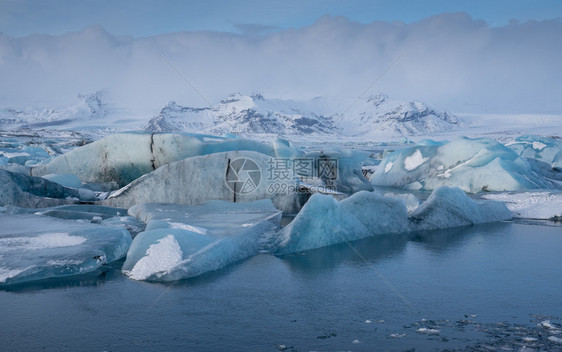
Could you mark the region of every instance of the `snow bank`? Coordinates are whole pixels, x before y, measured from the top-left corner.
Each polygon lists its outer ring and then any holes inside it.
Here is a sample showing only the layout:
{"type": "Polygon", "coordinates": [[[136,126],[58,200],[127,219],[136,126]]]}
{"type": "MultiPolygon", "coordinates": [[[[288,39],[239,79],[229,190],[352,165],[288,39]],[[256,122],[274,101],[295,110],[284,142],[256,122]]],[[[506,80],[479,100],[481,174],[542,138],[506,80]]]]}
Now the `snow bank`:
{"type": "Polygon", "coordinates": [[[131,236],[127,231],[116,227],[103,226],[56,219],[35,215],[6,215],[0,212],[0,222],[2,226],[0,230],[0,284],[8,284],[19,283],[56,277],[61,277],[86,273],[94,271],[103,265],[122,258],[127,251],[131,242],[131,236]]]}
{"type": "Polygon", "coordinates": [[[381,162],[381,167],[377,168],[371,180],[372,184],[376,186],[387,186],[431,190],[435,189],[440,186],[458,187],[468,192],[476,193],[483,190],[496,191],[507,191],[544,188],[552,188],[551,183],[534,171],[526,160],[520,157],[516,152],[493,140],[484,138],[473,139],[462,137],[447,143],[430,143],[426,141],[420,145],[399,150],[389,154],[381,162]]]}
{"type": "Polygon", "coordinates": [[[162,281],[170,281],[197,276],[207,272],[219,269],[257,253],[261,246],[260,239],[269,233],[278,229],[282,214],[267,200],[247,203],[235,203],[219,201],[212,201],[196,206],[185,206],[174,204],[162,204],[154,203],[138,205],[130,209],[129,213],[148,223],[147,230],[137,235],[133,241],[122,269],[124,274],[135,280],[162,281]]]}

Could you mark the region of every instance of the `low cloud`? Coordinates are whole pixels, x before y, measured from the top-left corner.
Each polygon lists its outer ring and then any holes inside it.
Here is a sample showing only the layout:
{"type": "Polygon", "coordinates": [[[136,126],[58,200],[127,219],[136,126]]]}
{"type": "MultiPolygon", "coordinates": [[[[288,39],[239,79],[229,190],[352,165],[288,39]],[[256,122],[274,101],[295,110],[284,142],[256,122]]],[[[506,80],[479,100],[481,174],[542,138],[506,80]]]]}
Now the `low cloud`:
{"type": "Polygon", "coordinates": [[[115,104],[125,108],[159,109],[171,99],[185,105],[203,106],[207,105],[154,50],[159,51],[211,104],[233,92],[252,93],[259,92],[269,97],[307,99],[322,95],[356,97],[368,87],[403,50],[408,49],[407,54],[389,70],[373,88],[372,92],[382,91],[397,99],[418,99],[455,112],[540,113],[560,113],[562,109],[562,20],[515,22],[503,27],[491,28],[484,22],[471,19],[468,15],[460,13],[434,16],[412,24],[380,22],[360,24],[341,17],[322,17],[314,24],[303,28],[282,30],[265,35],[263,27],[238,28],[246,34],[207,32],[181,32],[136,39],[109,34],[102,27],[93,27],[80,32],[57,36],[35,35],[16,39],[0,35],[0,106],[54,106],[67,103],[78,95],[105,89],[115,104]]]}

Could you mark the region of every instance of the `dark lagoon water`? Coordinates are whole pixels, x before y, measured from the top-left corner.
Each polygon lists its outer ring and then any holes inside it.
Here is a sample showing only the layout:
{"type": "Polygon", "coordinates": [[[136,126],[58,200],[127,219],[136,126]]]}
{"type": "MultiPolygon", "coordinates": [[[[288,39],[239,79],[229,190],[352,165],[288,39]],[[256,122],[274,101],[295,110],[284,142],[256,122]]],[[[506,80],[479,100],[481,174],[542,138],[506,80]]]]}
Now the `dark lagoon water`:
{"type": "Polygon", "coordinates": [[[0,351],[195,351],[366,351],[515,350],[562,351],[562,345],[548,337],[561,337],[556,327],[562,316],[562,227],[543,223],[504,222],[455,229],[370,238],[354,242],[282,257],[260,254],[228,268],[194,279],[167,285],[132,281],[120,275],[118,262],[98,276],[5,288],[0,293],[0,351]],[[540,324],[546,320],[552,321],[550,328],[540,324]],[[538,340],[525,342],[524,337],[538,340]]]}

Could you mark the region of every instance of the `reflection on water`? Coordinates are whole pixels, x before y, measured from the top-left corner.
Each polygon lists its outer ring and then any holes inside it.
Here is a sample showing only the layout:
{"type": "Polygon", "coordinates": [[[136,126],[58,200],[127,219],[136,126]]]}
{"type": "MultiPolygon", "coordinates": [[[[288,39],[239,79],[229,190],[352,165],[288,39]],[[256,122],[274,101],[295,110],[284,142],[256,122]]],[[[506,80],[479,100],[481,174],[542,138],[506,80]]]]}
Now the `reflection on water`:
{"type": "Polygon", "coordinates": [[[386,235],[376,236],[346,243],[338,244],[322,248],[281,256],[284,262],[294,271],[300,271],[312,276],[315,272],[319,273],[336,268],[345,263],[353,265],[362,265],[366,264],[364,259],[370,263],[375,263],[403,252],[408,241],[408,234],[390,234],[386,235]]]}

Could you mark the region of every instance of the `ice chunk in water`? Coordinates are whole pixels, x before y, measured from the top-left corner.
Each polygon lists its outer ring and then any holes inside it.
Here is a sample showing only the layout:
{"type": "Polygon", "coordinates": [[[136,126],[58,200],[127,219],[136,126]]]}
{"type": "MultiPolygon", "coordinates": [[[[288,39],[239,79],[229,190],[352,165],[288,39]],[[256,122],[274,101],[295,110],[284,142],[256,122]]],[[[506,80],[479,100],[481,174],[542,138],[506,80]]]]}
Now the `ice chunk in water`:
{"type": "Polygon", "coordinates": [[[273,249],[276,253],[281,254],[289,253],[323,247],[334,244],[358,239],[366,237],[371,234],[368,228],[359,221],[347,208],[352,208],[352,203],[345,207],[331,196],[320,194],[314,194],[308,201],[297,215],[292,222],[279,232],[273,245],[273,249]]]}
{"type": "Polygon", "coordinates": [[[2,226],[0,230],[0,284],[11,284],[43,279],[67,276],[91,272],[106,264],[121,258],[125,255],[131,242],[131,236],[127,231],[116,227],[103,226],[56,219],[35,215],[8,215],[0,213],[0,222],[2,226]]]}
{"type": "Polygon", "coordinates": [[[197,276],[207,272],[219,269],[255,254],[262,246],[261,239],[269,233],[278,229],[282,214],[272,204],[270,199],[246,203],[233,203],[221,201],[212,201],[196,206],[154,203],[137,205],[129,209],[129,214],[147,222],[147,231],[142,232],[135,237],[123,266],[123,273],[135,280],[162,281],[170,281],[197,276]]]}
{"type": "Polygon", "coordinates": [[[390,197],[384,197],[372,192],[359,192],[339,202],[328,195],[314,194],[293,221],[278,233],[272,245],[272,252],[283,254],[306,250],[354,240],[374,235],[453,227],[511,219],[512,215],[503,203],[491,201],[477,202],[471,199],[459,188],[438,187],[427,200],[408,216],[406,205],[403,200],[390,197]]]}

